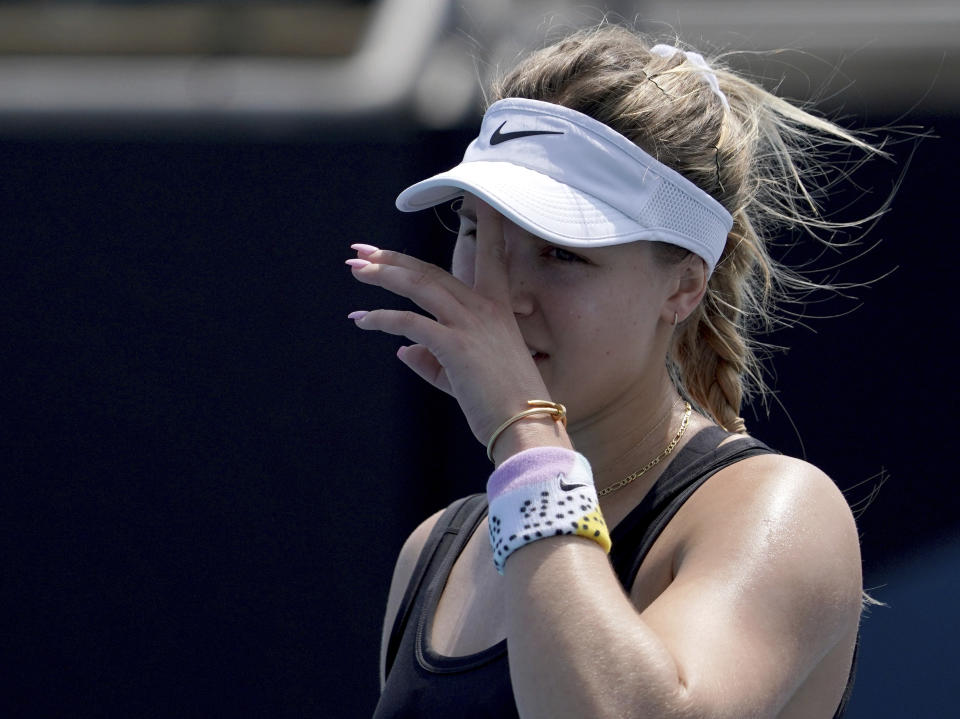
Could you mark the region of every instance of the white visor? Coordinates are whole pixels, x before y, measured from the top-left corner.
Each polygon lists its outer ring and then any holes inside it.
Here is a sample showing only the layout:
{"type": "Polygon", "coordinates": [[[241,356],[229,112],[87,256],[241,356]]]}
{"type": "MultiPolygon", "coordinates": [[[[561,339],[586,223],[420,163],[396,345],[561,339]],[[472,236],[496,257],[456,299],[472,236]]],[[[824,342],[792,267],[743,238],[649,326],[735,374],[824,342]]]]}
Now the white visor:
{"type": "Polygon", "coordinates": [[[469,192],[482,199],[516,224],[551,243],[572,248],[601,247],[643,240],[664,242],[683,247],[703,258],[711,274],[723,251],[733,220],[729,212],[707,193],[603,123],[581,113],[556,104],[509,97],[492,104],[484,115],[479,136],[468,146],[462,162],[456,167],[410,186],[396,198],[397,208],[407,212],[433,207],[469,192]]]}

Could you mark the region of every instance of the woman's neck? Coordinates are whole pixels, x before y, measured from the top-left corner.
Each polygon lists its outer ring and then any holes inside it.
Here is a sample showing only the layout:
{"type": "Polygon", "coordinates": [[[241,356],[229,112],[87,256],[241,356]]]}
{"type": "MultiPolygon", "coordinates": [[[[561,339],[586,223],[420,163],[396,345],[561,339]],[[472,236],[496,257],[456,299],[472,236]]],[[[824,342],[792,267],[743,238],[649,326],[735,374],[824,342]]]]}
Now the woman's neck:
{"type": "MultiPolygon", "coordinates": [[[[643,467],[662,452],[677,434],[684,411],[684,403],[664,371],[663,380],[647,391],[623,395],[623,400],[599,414],[570,428],[570,434],[575,448],[587,457],[592,467],[596,486],[600,491],[643,467]]],[[[650,483],[638,479],[637,486],[630,491],[617,491],[609,496],[636,497],[637,491],[645,493],[650,483]]],[[[644,479],[653,481],[661,469],[658,465],[657,471],[651,470],[644,479]]]]}

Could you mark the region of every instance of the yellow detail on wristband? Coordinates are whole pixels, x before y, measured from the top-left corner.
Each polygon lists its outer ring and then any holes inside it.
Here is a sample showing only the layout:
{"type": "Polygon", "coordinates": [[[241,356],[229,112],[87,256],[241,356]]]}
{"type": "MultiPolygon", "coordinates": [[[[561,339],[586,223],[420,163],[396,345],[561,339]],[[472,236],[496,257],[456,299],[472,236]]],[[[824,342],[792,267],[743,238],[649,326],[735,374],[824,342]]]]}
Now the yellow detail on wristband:
{"type": "Polygon", "coordinates": [[[577,526],[574,532],[575,535],[587,538],[595,541],[602,546],[605,552],[609,554],[612,544],[608,528],[598,508],[596,511],[586,514],[577,521],[577,526]]]}

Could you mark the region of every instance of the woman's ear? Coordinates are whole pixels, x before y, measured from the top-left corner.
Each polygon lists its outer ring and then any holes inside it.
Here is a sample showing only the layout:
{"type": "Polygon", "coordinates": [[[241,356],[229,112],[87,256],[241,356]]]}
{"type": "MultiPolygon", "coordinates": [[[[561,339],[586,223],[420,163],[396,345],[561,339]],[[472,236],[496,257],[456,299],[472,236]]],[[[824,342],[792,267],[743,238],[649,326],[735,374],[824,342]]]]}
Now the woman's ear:
{"type": "Polygon", "coordinates": [[[675,282],[672,289],[673,291],[664,304],[662,319],[669,324],[679,323],[692,313],[703,297],[707,289],[708,275],[706,264],[702,258],[691,253],[675,267],[675,282]]]}

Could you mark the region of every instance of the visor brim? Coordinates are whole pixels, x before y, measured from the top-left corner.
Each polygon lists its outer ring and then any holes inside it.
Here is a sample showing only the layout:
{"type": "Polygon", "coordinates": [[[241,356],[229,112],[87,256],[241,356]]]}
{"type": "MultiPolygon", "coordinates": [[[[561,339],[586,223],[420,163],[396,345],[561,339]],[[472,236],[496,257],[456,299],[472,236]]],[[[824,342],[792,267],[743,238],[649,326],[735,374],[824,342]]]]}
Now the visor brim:
{"type": "Polygon", "coordinates": [[[410,186],[397,196],[396,205],[401,211],[411,212],[429,208],[450,201],[467,192],[480,198],[516,224],[542,239],[562,246],[575,247],[601,247],[642,240],[661,240],[677,243],[669,230],[646,227],[601,200],[534,170],[509,162],[472,161],[462,163],[456,167],[410,186]]]}

